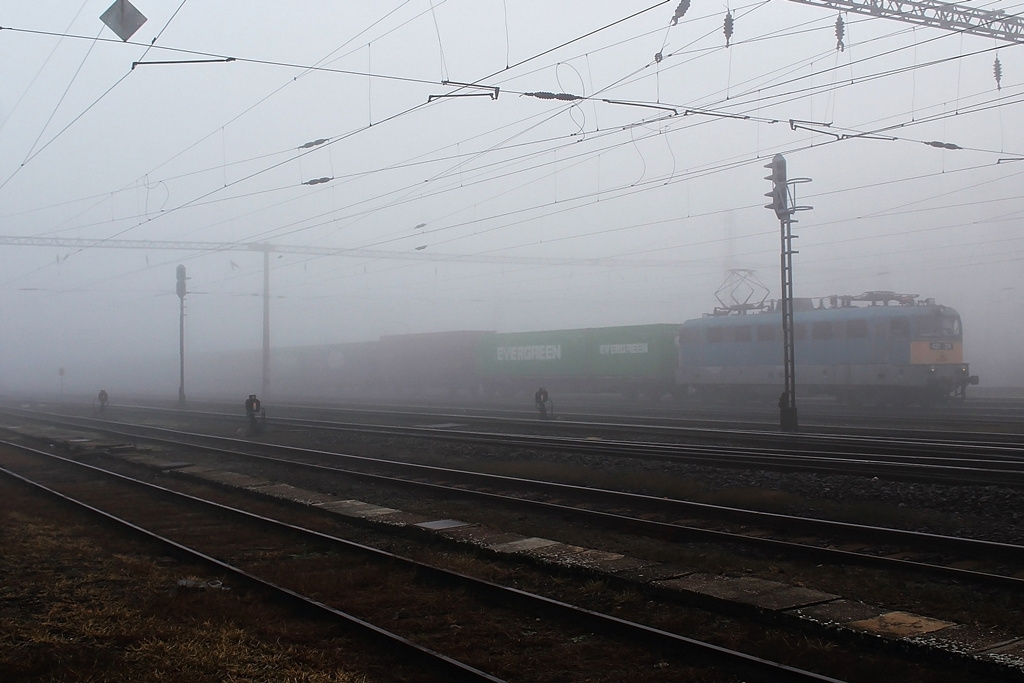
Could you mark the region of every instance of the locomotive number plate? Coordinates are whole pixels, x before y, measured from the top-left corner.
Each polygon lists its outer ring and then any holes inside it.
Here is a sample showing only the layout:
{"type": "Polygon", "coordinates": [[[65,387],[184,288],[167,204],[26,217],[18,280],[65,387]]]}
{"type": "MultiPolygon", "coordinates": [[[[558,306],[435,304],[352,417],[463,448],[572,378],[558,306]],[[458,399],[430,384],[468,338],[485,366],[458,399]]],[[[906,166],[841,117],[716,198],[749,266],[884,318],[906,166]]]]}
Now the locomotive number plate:
{"type": "Polygon", "coordinates": [[[930,350],[941,351],[948,351],[953,350],[954,346],[953,342],[930,342],[930,350]]]}

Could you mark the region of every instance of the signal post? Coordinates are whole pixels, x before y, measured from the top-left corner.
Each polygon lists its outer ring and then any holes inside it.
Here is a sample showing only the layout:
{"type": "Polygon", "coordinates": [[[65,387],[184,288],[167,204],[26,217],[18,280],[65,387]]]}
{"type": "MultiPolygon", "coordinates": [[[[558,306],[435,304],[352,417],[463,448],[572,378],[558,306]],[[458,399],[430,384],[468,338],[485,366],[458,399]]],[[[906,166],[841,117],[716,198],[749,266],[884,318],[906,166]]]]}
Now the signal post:
{"type": "Polygon", "coordinates": [[[798,431],[798,416],[796,402],[794,319],[793,312],[793,276],[792,257],[795,252],[792,247],[792,224],[798,222],[792,217],[795,212],[813,208],[808,206],[796,206],[795,191],[791,186],[803,182],[810,182],[809,178],[787,179],[786,160],[782,154],[776,154],[766,168],[771,170],[771,175],[764,178],[773,182],[772,191],[764,195],[773,201],[764,208],[773,209],[780,222],[781,246],[781,304],[784,354],[784,390],[779,399],[781,431],[794,432],[798,431]]]}

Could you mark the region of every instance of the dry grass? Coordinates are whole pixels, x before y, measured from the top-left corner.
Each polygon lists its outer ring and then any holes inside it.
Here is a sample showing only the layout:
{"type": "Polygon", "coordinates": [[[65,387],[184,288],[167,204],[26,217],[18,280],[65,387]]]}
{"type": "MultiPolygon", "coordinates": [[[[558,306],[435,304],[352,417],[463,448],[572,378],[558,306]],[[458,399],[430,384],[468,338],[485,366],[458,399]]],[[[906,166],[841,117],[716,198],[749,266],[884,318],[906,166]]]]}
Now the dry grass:
{"type": "Polygon", "coordinates": [[[244,592],[228,590],[176,590],[178,578],[209,579],[171,562],[157,563],[143,556],[114,551],[95,539],[96,528],[87,530],[59,526],[27,511],[31,499],[4,495],[0,504],[0,666],[4,683],[27,681],[159,681],[197,683],[208,681],[290,681],[305,683],[368,683],[375,681],[411,679],[397,671],[384,672],[385,662],[368,663],[346,638],[320,624],[291,619],[288,613],[260,603],[244,592]]]}
{"type": "MultiPolygon", "coordinates": [[[[0,479],[0,570],[4,578],[0,590],[0,679],[5,683],[28,681],[169,681],[185,683],[271,681],[373,683],[380,681],[437,681],[436,677],[390,662],[387,655],[357,639],[348,640],[322,623],[293,618],[241,590],[177,588],[178,580],[212,581],[218,578],[169,561],[150,561],[147,548],[132,549],[123,539],[109,538],[104,529],[60,527],[67,514],[55,513],[52,521],[27,512],[33,499],[5,497],[7,488],[0,479]]],[[[426,590],[402,578],[402,572],[311,552],[274,560],[260,558],[250,568],[287,581],[291,587],[330,597],[329,603],[367,618],[384,628],[408,634],[422,644],[491,671],[516,673],[509,678],[524,681],[650,681],[685,680],[722,682],[731,678],[713,669],[695,669],[678,661],[670,665],[657,655],[595,637],[587,631],[522,614],[498,615],[491,606],[469,604],[459,590],[426,590]],[[627,659],[616,655],[621,648],[631,653],[627,659]]],[[[602,584],[595,581],[587,590],[599,593],[602,584]]]]}

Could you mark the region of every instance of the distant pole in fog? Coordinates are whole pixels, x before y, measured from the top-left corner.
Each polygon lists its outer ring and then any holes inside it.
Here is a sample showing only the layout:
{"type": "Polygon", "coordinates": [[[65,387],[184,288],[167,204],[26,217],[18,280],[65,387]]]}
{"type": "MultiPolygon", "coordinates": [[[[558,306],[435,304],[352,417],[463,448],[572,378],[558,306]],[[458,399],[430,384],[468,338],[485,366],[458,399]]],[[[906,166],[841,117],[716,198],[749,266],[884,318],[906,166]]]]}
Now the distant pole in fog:
{"type": "Polygon", "coordinates": [[[262,374],[262,394],[267,397],[270,380],[270,267],[269,254],[272,248],[270,245],[263,245],[264,266],[263,299],[263,315],[262,374]]]}
{"type": "Polygon", "coordinates": [[[179,406],[184,407],[186,401],[185,392],[184,333],[184,303],[186,292],[186,268],[182,265],[177,265],[177,282],[176,289],[180,302],[179,329],[180,380],[178,398],[179,406]]]}

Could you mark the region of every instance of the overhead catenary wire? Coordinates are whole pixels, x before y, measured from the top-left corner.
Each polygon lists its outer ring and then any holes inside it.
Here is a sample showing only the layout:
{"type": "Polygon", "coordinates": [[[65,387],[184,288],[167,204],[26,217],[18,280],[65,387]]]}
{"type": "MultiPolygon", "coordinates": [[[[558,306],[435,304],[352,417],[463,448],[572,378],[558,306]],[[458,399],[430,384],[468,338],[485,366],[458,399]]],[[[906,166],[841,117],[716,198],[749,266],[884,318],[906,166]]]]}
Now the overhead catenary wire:
{"type": "MultiPolygon", "coordinates": [[[[56,52],[62,41],[57,41],[54,45],[33,76],[27,88],[23,91],[0,123],[0,130],[1,132],[10,119],[19,108],[28,92],[34,87],[43,71],[44,71],[56,52]]],[[[89,0],[85,0],[68,24],[64,32],[67,32],[81,14],[89,0]]]]}
{"type": "Polygon", "coordinates": [[[130,229],[130,228],[129,227],[129,229],[130,229]]]}
{"type": "MultiPolygon", "coordinates": [[[[1,191],[18,173],[22,169],[81,119],[87,113],[91,110],[131,74],[130,70],[120,78],[52,137],[40,148],[34,152],[30,149],[29,153],[19,166],[0,184],[1,191]]],[[[143,53],[143,59],[187,1],[183,0],[178,7],[164,25],[160,31],[143,53]]],[[[92,39],[89,50],[76,71],[76,78],[92,49],[100,39],[98,33],[96,38],[92,39]]],[[[40,133],[40,137],[51,119],[56,112],[56,107],[40,133]]],[[[0,30],[19,30],[6,27],[0,27],[0,30]]],[[[32,146],[33,150],[39,139],[38,137],[32,146]]],[[[72,78],[72,83],[76,79],[72,78]]]]}
{"type": "MultiPolygon", "coordinates": [[[[587,36],[591,35],[628,19],[648,11],[664,3],[662,2],[628,16],[624,19],[618,20],[604,27],[599,28],[585,34],[587,36]]],[[[214,190],[193,200],[193,202],[187,202],[177,208],[180,208],[191,205],[195,201],[203,199],[220,190],[214,190]]],[[[241,180],[247,180],[269,170],[278,166],[280,164],[277,164],[261,171],[250,175],[241,180]]],[[[375,75],[377,77],[396,78],[394,79],[409,81],[414,81],[427,82],[420,79],[412,79],[400,77],[383,76],[375,75]]],[[[278,64],[282,63],[263,60],[244,60],[267,65],[278,64]]],[[[403,114],[418,108],[419,107],[412,107],[405,111],[407,112],[402,112],[393,116],[388,117],[386,120],[390,120],[397,118],[403,114]]],[[[538,56],[536,55],[522,60],[516,65],[526,63],[536,58],[538,56]]],[[[52,35],[51,33],[42,31],[27,31],[23,29],[10,29],[13,30],[22,30],[31,33],[49,34],[52,35]]],[[[341,73],[355,73],[350,71],[344,70],[328,69],[326,70],[341,73]]],[[[210,54],[189,50],[180,51],[189,54],[210,54]]],[[[572,42],[576,42],[579,38],[565,42],[563,45],[571,44],[572,42]]],[[[133,228],[128,228],[114,236],[116,237],[133,228]]],[[[539,54],[544,55],[552,50],[547,50],[539,54]]],[[[162,216],[167,214],[165,213],[160,215],[162,216]]]]}

